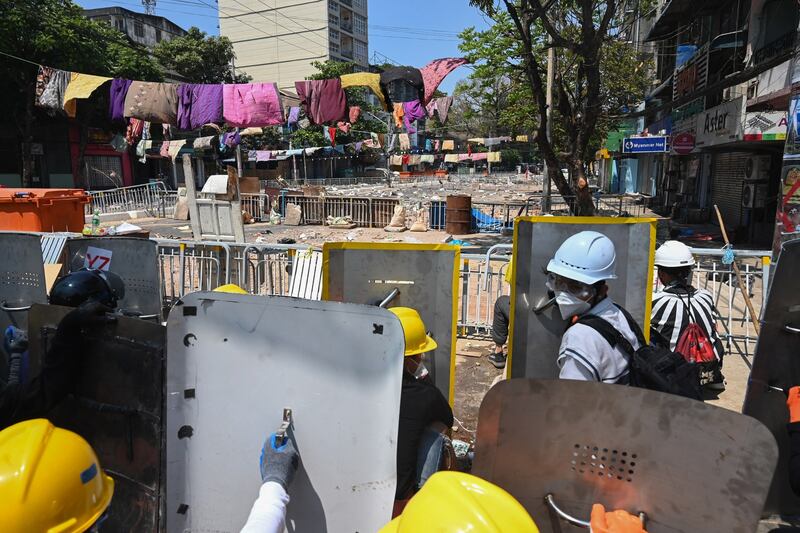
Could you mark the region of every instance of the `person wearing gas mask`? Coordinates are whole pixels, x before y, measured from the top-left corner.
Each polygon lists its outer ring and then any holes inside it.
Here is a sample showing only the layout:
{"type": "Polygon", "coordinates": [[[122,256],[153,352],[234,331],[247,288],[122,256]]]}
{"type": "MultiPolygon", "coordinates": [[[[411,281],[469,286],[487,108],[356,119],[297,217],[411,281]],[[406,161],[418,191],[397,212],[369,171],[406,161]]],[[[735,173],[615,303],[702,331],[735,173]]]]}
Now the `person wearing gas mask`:
{"type": "Polygon", "coordinates": [[[619,348],[611,346],[595,328],[576,322],[578,317],[589,314],[600,317],[614,326],[630,343],[634,350],[639,349],[639,343],[624,314],[609,296],[606,280],[615,279],[615,246],[607,236],[595,231],[583,231],[566,239],[558,249],[548,265],[548,288],[555,293],[556,302],[563,318],[570,323],[562,338],[557,360],[560,378],[609,383],[627,384],[629,380],[629,363],[627,355],[619,348]]]}

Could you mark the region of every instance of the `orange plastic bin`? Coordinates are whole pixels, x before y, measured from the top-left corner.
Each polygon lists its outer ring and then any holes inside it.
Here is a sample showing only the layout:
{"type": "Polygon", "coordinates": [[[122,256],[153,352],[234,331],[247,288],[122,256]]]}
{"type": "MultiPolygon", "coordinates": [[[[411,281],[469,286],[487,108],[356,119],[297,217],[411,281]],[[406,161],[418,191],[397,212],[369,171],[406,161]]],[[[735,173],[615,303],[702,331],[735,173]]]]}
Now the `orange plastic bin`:
{"type": "Polygon", "coordinates": [[[90,202],[90,197],[83,189],[43,189],[1,188],[0,193],[0,230],[21,231],[39,231],[43,232],[60,231],[81,232],[84,226],[84,205],[90,202]]]}

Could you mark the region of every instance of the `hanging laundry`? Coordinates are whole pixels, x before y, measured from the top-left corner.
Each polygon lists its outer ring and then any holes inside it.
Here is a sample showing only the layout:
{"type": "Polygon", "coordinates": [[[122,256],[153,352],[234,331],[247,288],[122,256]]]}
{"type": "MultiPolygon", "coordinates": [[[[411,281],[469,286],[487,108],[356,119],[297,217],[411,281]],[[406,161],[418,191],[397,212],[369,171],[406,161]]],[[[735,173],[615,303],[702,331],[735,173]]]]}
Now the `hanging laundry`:
{"type": "Polygon", "coordinates": [[[409,150],[410,148],[410,139],[408,134],[406,133],[402,133],[398,135],[399,139],[399,144],[400,150],[409,150]]]}
{"type": "Polygon", "coordinates": [[[450,96],[432,99],[426,106],[429,117],[433,117],[435,112],[438,117],[440,123],[444,124],[446,123],[449,110],[453,102],[453,97],[450,96]]]}
{"type": "Polygon", "coordinates": [[[115,134],[112,138],[109,143],[114,150],[121,153],[126,152],[130,145],[121,134],[115,134]]]}
{"type": "Polygon", "coordinates": [[[419,69],[412,67],[403,66],[399,67],[388,67],[380,76],[380,82],[384,92],[392,103],[400,103],[408,101],[423,99],[424,93],[424,85],[422,76],[419,69]]]}
{"type": "Polygon", "coordinates": [[[368,87],[375,94],[384,110],[388,110],[389,108],[382,88],[381,87],[381,75],[376,73],[353,73],[343,75],[340,77],[342,88],[346,88],[356,86],[361,86],[368,87]]]}
{"type": "Polygon", "coordinates": [[[288,156],[291,157],[299,155],[303,155],[304,151],[303,149],[290,149],[292,150],[288,150],[284,153],[288,156]]]}
{"type": "Polygon", "coordinates": [[[427,104],[432,98],[435,91],[446,76],[456,68],[468,63],[467,59],[459,58],[440,58],[432,61],[420,70],[424,85],[424,97],[423,101],[427,104]]]}
{"type": "Polygon", "coordinates": [[[143,121],[142,137],[140,137],[144,140],[147,140],[151,139],[151,134],[150,130],[151,126],[151,123],[147,121],[143,121]]]}
{"type": "Polygon", "coordinates": [[[194,139],[193,145],[193,149],[197,151],[201,151],[212,150],[216,149],[217,143],[220,141],[216,135],[211,136],[199,137],[194,139]]]}
{"type": "Polygon", "coordinates": [[[396,144],[397,140],[397,135],[395,134],[390,134],[389,136],[389,140],[387,148],[387,152],[392,152],[396,144]]]}
{"type": "Polygon", "coordinates": [[[428,163],[433,164],[434,162],[434,155],[432,154],[422,154],[420,158],[420,162],[423,163],[428,163]]]}
{"type": "Polygon", "coordinates": [[[225,120],[229,125],[241,127],[279,125],[284,123],[283,107],[276,83],[250,83],[248,84],[224,84],[223,89],[223,115],[225,120]]]}
{"type": "Polygon", "coordinates": [[[135,118],[131,118],[128,125],[126,130],[125,139],[129,145],[133,145],[137,143],[143,132],[145,122],[135,118]]]}
{"type": "Polygon", "coordinates": [[[390,158],[390,165],[393,166],[397,166],[402,165],[402,156],[398,155],[392,155],[390,158]]]}
{"type": "Polygon", "coordinates": [[[487,161],[491,163],[497,163],[501,162],[501,153],[499,152],[489,152],[488,155],[487,161]]]}
{"type": "Polygon", "coordinates": [[[446,154],[444,158],[444,162],[456,163],[460,160],[458,154],[446,154]]]}
{"type": "Polygon", "coordinates": [[[344,154],[344,147],[343,145],[333,146],[334,151],[335,151],[340,154],[344,154]]]}
{"type": "Polygon", "coordinates": [[[336,128],[334,127],[324,127],[323,130],[324,135],[326,140],[330,142],[331,146],[335,146],[336,128]]]}
{"type": "Polygon", "coordinates": [[[410,160],[410,156],[409,154],[405,154],[401,156],[403,165],[408,165],[410,160]]]}
{"type": "Polygon", "coordinates": [[[146,163],[146,153],[152,146],[152,140],[141,140],[138,144],[136,149],[136,153],[141,163],[146,163]]]}
{"type": "Polygon", "coordinates": [[[241,138],[240,134],[238,130],[234,130],[234,131],[223,134],[221,143],[230,148],[234,148],[241,143],[241,138]]]}
{"type": "Polygon", "coordinates": [[[240,131],[240,135],[243,136],[261,135],[264,133],[263,128],[259,127],[249,127],[240,131]]]}
{"type": "Polygon", "coordinates": [[[35,105],[39,106],[39,99],[44,91],[45,88],[49,82],[51,77],[54,70],[50,67],[42,66],[40,65],[38,68],[36,80],[35,91],[35,100],[34,98],[35,105]]]}
{"type": "Polygon", "coordinates": [[[255,161],[260,162],[268,161],[273,159],[273,152],[264,150],[257,150],[255,153],[255,161]]]}
{"type": "Polygon", "coordinates": [[[467,154],[471,156],[472,154],[472,148],[471,144],[468,144],[467,147],[467,154]]]}
{"type": "Polygon", "coordinates": [[[186,143],[186,139],[179,140],[175,140],[168,143],[168,156],[172,159],[173,163],[174,163],[177,156],[181,149],[184,145],[186,143]]]}
{"type": "Polygon", "coordinates": [[[349,121],[351,124],[357,122],[361,114],[361,110],[360,106],[351,106],[348,111],[348,115],[349,121]]]}
{"type": "Polygon", "coordinates": [[[164,124],[175,124],[177,120],[178,98],[175,84],[133,81],[126,95],[124,116],[164,124]]]}
{"type": "Polygon", "coordinates": [[[73,72],[68,85],[64,94],[64,109],[68,117],[75,118],[77,109],[77,99],[87,99],[91,96],[93,92],[106,82],[111,80],[111,78],[73,72]]]}
{"type": "Polygon", "coordinates": [[[483,144],[488,147],[498,145],[504,142],[510,142],[512,137],[506,136],[501,136],[503,137],[487,138],[483,139],[483,144]]]}
{"type": "Polygon", "coordinates": [[[64,95],[71,77],[71,72],[54,69],[47,69],[49,72],[49,76],[45,76],[46,71],[43,72],[42,77],[44,85],[41,93],[36,103],[40,107],[48,109],[48,114],[55,115],[56,110],[63,112],[64,95]]]}
{"type": "Polygon", "coordinates": [[[469,153],[460,153],[462,154],[457,154],[458,162],[463,161],[471,159],[471,154],[469,153]]]}
{"type": "Polygon", "coordinates": [[[133,81],[121,78],[114,78],[110,86],[109,101],[109,114],[111,121],[120,122],[124,121],[125,98],[132,82],[133,81]]]}
{"type": "Polygon", "coordinates": [[[402,103],[394,103],[393,106],[393,115],[396,128],[403,128],[403,121],[404,111],[402,103]]]}
{"type": "Polygon", "coordinates": [[[363,142],[359,141],[355,143],[354,147],[356,152],[360,152],[363,144],[363,142]]]}
{"type": "Polygon", "coordinates": [[[223,84],[182,84],[177,87],[178,102],[177,123],[179,129],[188,130],[200,128],[205,123],[223,122],[223,84]]]}
{"type": "Polygon", "coordinates": [[[376,148],[380,148],[382,144],[381,141],[380,136],[376,133],[370,133],[371,140],[372,144],[372,147],[376,148]]]}
{"type": "Polygon", "coordinates": [[[431,139],[426,139],[425,144],[425,150],[430,152],[433,148],[433,143],[431,139]]]}
{"type": "Polygon", "coordinates": [[[296,106],[292,106],[289,110],[287,122],[290,126],[297,123],[300,117],[300,108],[296,106]]]}
{"type": "Polygon", "coordinates": [[[340,122],[337,122],[337,128],[341,131],[346,134],[349,133],[349,132],[351,128],[351,124],[347,122],[342,121],[338,121],[340,122]]]}
{"type": "Polygon", "coordinates": [[[305,155],[311,155],[315,153],[317,151],[321,149],[321,147],[311,147],[313,148],[308,148],[304,149],[305,155]]]}
{"type": "Polygon", "coordinates": [[[249,150],[247,153],[247,160],[250,161],[255,161],[257,156],[256,151],[254,150],[249,150]]]}
{"type": "Polygon", "coordinates": [[[413,122],[426,117],[427,115],[426,110],[419,100],[413,100],[402,104],[404,113],[403,118],[406,129],[408,133],[416,133],[416,128],[413,127],[413,122]]]}
{"type": "Polygon", "coordinates": [[[528,135],[518,135],[515,137],[515,141],[518,142],[528,142],[528,135]]]}
{"type": "Polygon", "coordinates": [[[159,155],[165,158],[166,158],[170,157],[169,150],[169,141],[163,141],[161,145],[159,153],[159,155]]]}
{"type": "Polygon", "coordinates": [[[298,95],[308,117],[314,125],[338,121],[346,116],[346,98],[340,79],[319,80],[299,81],[294,83],[298,95]]]}
{"type": "Polygon", "coordinates": [[[442,145],[442,150],[453,150],[455,149],[454,140],[443,140],[442,145]]]}
{"type": "Polygon", "coordinates": [[[440,149],[440,140],[436,139],[434,143],[434,151],[438,152],[440,149]]]}
{"type": "Polygon", "coordinates": [[[420,155],[412,154],[409,158],[409,164],[412,165],[416,165],[420,164],[420,155]]]}
{"type": "Polygon", "coordinates": [[[474,161],[488,160],[487,159],[488,155],[488,153],[484,152],[482,153],[473,153],[470,158],[474,161]]]}

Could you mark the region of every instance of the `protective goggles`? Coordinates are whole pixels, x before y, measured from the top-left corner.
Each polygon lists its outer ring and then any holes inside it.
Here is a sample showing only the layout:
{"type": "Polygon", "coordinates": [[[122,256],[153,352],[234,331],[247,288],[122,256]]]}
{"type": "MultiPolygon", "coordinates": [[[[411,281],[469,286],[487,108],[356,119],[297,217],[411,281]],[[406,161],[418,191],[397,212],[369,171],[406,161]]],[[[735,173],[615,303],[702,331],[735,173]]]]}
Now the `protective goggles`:
{"type": "Polygon", "coordinates": [[[548,273],[547,283],[546,284],[549,289],[555,292],[568,292],[581,299],[586,299],[594,295],[594,287],[590,285],[552,273],[548,273]]]}

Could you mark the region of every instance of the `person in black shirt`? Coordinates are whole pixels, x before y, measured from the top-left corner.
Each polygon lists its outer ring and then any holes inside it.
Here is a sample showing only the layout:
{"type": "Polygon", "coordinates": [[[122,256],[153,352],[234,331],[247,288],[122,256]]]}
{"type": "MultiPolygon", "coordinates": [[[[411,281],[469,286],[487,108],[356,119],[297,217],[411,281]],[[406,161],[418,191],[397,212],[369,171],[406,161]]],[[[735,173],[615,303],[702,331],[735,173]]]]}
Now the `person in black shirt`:
{"type": "Polygon", "coordinates": [[[397,307],[388,309],[398,316],[403,327],[405,339],[405,353],[400,408],[397,453],[397,479],[396,500],[407,500],[418,490],[416,483],[417,465],[420,441],[426,428],[437,422],[449,428],[453,423],[453,413],[448,401],[427,376],[417,377],[420,373],[422,355],[435,349],[438,345],[426,332],[425,327],[418,312],[412,308],[397,307]]]}

